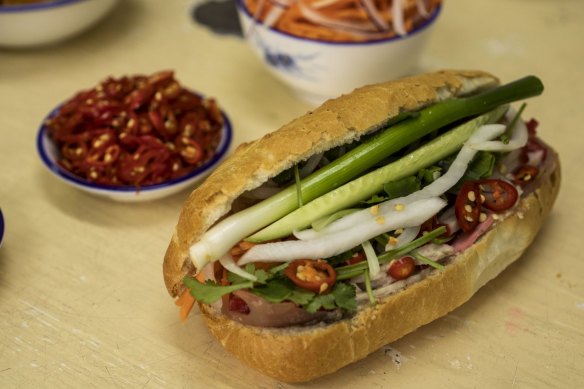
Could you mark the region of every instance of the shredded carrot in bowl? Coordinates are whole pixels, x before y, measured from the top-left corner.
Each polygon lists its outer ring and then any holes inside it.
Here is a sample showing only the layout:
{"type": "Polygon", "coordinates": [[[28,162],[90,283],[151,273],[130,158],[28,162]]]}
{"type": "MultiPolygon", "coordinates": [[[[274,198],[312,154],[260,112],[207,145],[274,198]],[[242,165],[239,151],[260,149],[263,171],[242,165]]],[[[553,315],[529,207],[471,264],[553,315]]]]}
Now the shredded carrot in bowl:
{"type": "Polygon", "coordinates": [[[329,41],[343,42],[377,40],[406,35],[421,25],[435,13],[443,0],[242,0],[255,21],[285,33],[305,38],[329,41]]]}

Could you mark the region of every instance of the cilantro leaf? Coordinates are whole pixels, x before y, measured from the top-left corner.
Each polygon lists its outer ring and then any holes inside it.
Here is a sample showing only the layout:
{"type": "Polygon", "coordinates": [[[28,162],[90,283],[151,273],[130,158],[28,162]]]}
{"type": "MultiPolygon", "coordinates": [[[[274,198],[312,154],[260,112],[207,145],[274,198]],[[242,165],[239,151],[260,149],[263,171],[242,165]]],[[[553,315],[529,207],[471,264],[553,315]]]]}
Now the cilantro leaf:
{"type": "Polygon", "coordinates": [[[317,295],[307,304],[302,306],[310,313],[314,313],[323,308],[329,310],[338,307],[349,311],[353,311],[357,309],[356,295],[355,286],[340,282],[336,284],[333,289],[329,294],[317,295]]]}
{"type": "MultiPolygon", "coordinates": [[[[257,280],[256,282],[261,284],[265,284],[270,277],[270,273],[269,273],[262,269],[256,269],[254,263],[248,263],[244,269],[247,272],[256,276],[257,280]]],[[[249,281],[249,280],[242,277],[234,273],[228,272],[227,277],[231,283],[236,284],[249,281]]]]}
{"type": "Polygon", "coordinates": [[[209,280],[204,284],[191,277],[185,277],[183,281],[186,287],[190,289],[190,293],[197,300],[206,304],[210,304],[220,299],[224,295],[228,294],[234,291],[247,288],[251,288],[253,286],[253,282],[251,281],[225,286],[220,285],[214,282],[209,280]]]}
{"type": "Polygon", "coordinates": [[[355,286],[340,282],[335,285],[335,287],[331,293],[335,296],[335,304],[339,307],[344,309],[348,311],[353,311],[357,309],[356,294],[355,286]]]}
{"type": "Polygon", "coordinates": [[[321,307],[325,309],[332,309],[336,308],[334,295],[331,293],[323,295],[317,295],[307,304],[303,307],[310,313],[314,313],[318,311],[321,307]]]}
{"type": "Polygon", "coordinates": [[[293,292],[292,293],[288,298],[288,300],[293,302],[297,304],[298,305],[305,305],[309,301],[315,296],[315,293],[314,293],[310,291],[298,288],[294,288],[293,292]]]}
{"type": "Polygon", "coordinates": [[[307,304],[313,297],[315,293],[295,287],[289,280],[281,278],[277,278],[272,280],[265,285],[257,286],[250,291],[272,303],[277,303],[285,301],[290,301],[300,305],[307,304]]]}

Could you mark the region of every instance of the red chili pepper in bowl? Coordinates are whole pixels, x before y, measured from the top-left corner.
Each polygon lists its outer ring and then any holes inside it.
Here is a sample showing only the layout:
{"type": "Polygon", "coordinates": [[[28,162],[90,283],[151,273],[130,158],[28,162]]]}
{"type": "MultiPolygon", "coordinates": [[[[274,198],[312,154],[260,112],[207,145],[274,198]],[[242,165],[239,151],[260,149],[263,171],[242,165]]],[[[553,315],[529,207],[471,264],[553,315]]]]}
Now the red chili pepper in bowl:
{"type": "Polygon", "coordinates": [[[164,71],[148,76],[140,75],[117,78],[109,77],[94,88],[80,92],[62,105],[44,124],[49,136],[60,151],[58,164],[81,179],[106,185],[143,187],[162,183],[190,173],[215,157],[226,119],[213,99],[204,98],[182,87],[175,78],[173,71],[164,71]]]}

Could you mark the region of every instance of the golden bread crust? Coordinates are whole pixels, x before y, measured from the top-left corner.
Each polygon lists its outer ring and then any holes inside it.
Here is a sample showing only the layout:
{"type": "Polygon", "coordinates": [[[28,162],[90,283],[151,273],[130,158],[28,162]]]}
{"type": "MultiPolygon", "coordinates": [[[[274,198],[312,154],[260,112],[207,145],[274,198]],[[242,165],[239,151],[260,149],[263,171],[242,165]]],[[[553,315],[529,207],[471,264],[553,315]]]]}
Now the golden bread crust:
{"type": "Polygon", "coordinates": [[[220,165],[189,197],[182,208],[176,228],[166,252],[163,265],[164,282],[171,296],[176,296],[183,290],[182,279],[195,270],[189,258],[189,249],[213,224],[230,211],[232,204],[243,192],[256,188],[279,173],[310,156],[353,141],[384,126],[388,121],[404,111],[415,111],[430,104],[457,96],[463,96],[498,84],[497,78],[483,71],[466,71],[449,70],[415,76],[359,88],[351,93],[326,102],[316,109],[286,124],[278,130],[250,143],[240,145],[231,156],[220,165]]]}
{"type": "Polygon", "coordinates": [[[446,267],[444,271],[433,271],[431,275],[399,292],[383,298],[374,306],[368,305],[362,306],[354,317],[327,325],[323,324],[305,327],[275,328],[265,328],[246,326],[232,320],[203,304],[199,305],[204,320],[211,332],[225,348],[246,364],[278,380],[290,383],[308,381],[333,372],[368,355],[383,346],[446,314],[464,303],[484,284],[495,277],[511,263],[517,259],[532,242],[553,205],[558,193],[561,180],[559,162],[555,153],[550,149],[548,156],[552,161],[545,176],[536,190],[521,200],[514,212],[489,230],[475,245],[456,256],[446,267]]]}

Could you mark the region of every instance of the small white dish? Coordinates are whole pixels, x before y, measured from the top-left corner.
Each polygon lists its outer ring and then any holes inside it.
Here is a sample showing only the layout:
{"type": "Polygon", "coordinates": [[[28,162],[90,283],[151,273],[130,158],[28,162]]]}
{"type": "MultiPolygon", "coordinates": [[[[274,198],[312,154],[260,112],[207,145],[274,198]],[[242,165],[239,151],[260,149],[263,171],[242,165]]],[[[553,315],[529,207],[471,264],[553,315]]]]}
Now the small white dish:
{"type": "MultiPolygon", "coordinates": [[[[227,155],[233,137],[231,123],[226,113],[222,112],[224,123],[222,130],[222,135],[215,154],[212,158],[186,175],[160,184],[144,185],[138,189],[134,186],[113,186],[97,184],[75,175],[68,171],[57,163],[59,152],[55,144],[49,137],[47,127],[42,124],[37,136],[37,150],[42,161],[49,171],[62,181],[69,185],[86,192],[118,201],[127,202],[137,202],[155,200],[174,194],[182,190],[193,186],[208,175],[227,155]]],[[[46,117],[48,118],[58,113],[57,108],[46,117]]]]}
{"type": "Polygon", "coordinates": [[[92,26],[102,19],[112,10],[119,0],[53,0],[42,2],[18,5],[0,6],[0,46],[13,48],[41,46],[58,42],[78,34],[92,26]]]}
{"type": "Polygon", "coordinates": [[[349,92],[358,87],[401,77],[413,72],[432,29],[441,12],[440,4],[423,23],[406,35],[389,38],[356,42],[336,42],[296,36],[256,22],[247,8],[244,0],[236,0],[238,13],[246,41],[271,73],[290,87],[302,99],[314,104],[320,104],[325,100],[349,92]]]}

